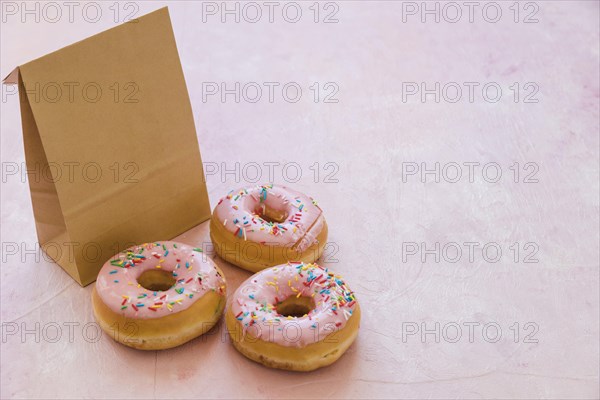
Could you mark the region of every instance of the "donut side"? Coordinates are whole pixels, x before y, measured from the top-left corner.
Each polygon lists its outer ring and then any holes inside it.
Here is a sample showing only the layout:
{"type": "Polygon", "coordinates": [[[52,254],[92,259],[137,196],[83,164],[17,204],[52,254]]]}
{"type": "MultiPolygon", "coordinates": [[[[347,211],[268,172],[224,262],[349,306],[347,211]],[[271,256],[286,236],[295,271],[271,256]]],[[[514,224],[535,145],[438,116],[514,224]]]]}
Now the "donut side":
{"type": "Polygon", "coordinates": [[[252,272],[257,272],[266,268],[286,263],[289,261],[300,261],[306,263],[312,263],[321,257],[327,242],[328,228],[326,221],[323,217],[322,228],[313,244],[301,251],[294,247],[274,246],[251,241],[231,235],[223,226],[214,214],[210,223],[210,237],[218,256],[230,263],[252,272]]]}
{"type": "Polygon", "coordinates": [[[175,347],[185,343],[209,331],[219,320],[224,310],[226,302],[226,291],[220,292],[212,291],[205,294],[186,309],[160,318],[148,319],[139,319],[126,317],[111,310],[102,300],[94,287],[92,295],[92,304],[95,317],[102,330],[116,341],[126,346],[142,350],[161,350],[175,347]]]}
{"type": "Polygon", "coordinates": [[[235,348],[247,358],[271,368],[295,371],[312,371],[330,365],[339,359],[351,345],[357,337],[361,318],[360,309],[357,302],[355,310],[343,328],[328,335],[318,342],[301,347],[291,347],[265,341],[252,336],[250,332],[243,333],[243,328],[230,309],[226,313],[226,324],[231,341],[235,348]]]}

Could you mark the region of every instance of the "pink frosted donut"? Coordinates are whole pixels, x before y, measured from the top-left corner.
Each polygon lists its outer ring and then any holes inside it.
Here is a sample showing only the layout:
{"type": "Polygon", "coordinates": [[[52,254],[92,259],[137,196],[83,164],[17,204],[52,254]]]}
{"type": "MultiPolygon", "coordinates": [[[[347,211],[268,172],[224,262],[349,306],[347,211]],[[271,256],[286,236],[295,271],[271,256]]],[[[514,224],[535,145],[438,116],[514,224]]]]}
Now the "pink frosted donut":
{"type": "Polygon", "coordinates": [[[229,262],[248,270],[255,272],[268,267],[291,261],[313,262],[321,256],[327,240],[327,225],[322,211],[313,199],[306,195],[283,186],[270,184],[248,187],[233,191],[219,201],[213,212],[210,227],[211,239],[219,256],[229,262]]]}
{"type": "Polygon", "coordinates": [[[118,341],[131,347],[150,350],[170,348],[186,342],[208,331],[217,321],[223,312],[226,295],[226,284],[223,274],[211,259],[202,254],[202,250],[181,243],[167,241],[158,243],[149,243],[132,247],[116,255],[104,264],[98,276],[92,296],[94,313],[102,329],[118,341]]]}
{"type": "Polygon", "coordinates": [[[270,367],[301,371],[308,371],[328,365],[337,360],[353,342],[357,335],[360,319],[360,310],[354,294],[340,276],[316,264],[290,263],[266,269],[255,274],[240,285],[229,301],[226,316],[227,327],[234,346],[243,354],[249,358],[270,367]]]}

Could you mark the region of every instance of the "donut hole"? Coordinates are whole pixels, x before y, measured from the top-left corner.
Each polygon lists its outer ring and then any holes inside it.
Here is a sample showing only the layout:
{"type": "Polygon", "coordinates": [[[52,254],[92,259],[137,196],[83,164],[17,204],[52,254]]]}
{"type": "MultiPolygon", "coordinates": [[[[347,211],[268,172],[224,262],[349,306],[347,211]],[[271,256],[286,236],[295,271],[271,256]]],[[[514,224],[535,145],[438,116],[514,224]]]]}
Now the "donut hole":
{"type": "Polygon", "coordinates": [[[275,306],[277,313],[283,316],[288,317],[301,317],[307,314],[315,308],[315,304],[312,297],[302,296],[298,297],[294,296],[290,296],[275,306]]]}
{"type": "Polygon", "coordinates": [[[153,291],[164,291],[168,290],[176,284],[176,279],[173,277],[172,272],[170,272],[158,269],[148,270],[144,272],[139,276],[137,280],[140,285],[146,289],[153,291]]]}
{"type": "Polygon", "coordinates": [[[255,213],[262,219],[267,222],[274,223],[281,223],[286,221],[288,217],[288,210],[281,210],[265,205],[267,204],[262,204],[262,206],[258,207],[255,213]]]}

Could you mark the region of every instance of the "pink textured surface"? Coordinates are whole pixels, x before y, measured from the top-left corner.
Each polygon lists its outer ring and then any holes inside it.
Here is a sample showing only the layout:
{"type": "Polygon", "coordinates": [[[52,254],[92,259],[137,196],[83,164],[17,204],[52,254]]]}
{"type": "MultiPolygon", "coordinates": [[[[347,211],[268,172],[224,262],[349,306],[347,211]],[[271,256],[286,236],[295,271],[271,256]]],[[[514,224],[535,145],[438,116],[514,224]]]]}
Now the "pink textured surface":
{"type": "MultiPolygon", "coordinates": [[[[270,370],[243,358],[225,339],[222,324],[204,338],[164,352],[141,352],[121,346],[104,336],[95,342],[84,340],[85,324],[93,321],[90,299],[92,285],[82,289],[58,267],[32,254],[3,255],[1,273],[1,398],[35,398],[417,398],[498,397],[597,398],[599,366],[598,139],[599,120],[598,1],[539,1],[538,23],[514,23],[510,3],[502,3],[503,19],[496,24],[485,22],[478,12],[474,23],[422,22],[414,15],[403,22],[401,2],[338,2],[337,24],[313,23],[312,2],[302,3],[303,17],[297,24],[284,22],[277,13],[275,23],[221,22],[217,16],[202,22],[202,2],[170,2],[171,16],[194,111],[203,160],[208,166],[233,169],[235,163],[298,162],[303,175],[291,186],[318,199],[329,224],[331,248],[322,263],[343,274],[361,302],[362,324],[358,339],[336,365],[308,374],[270,370]],[[500,102],[434,101],[402,100],[402,82],[498,82],[505,91],[500,102]],[[202,82],[226,82],[231,86],[236,82],[299,82],[304,96],[295,104],[283,100],[235,103],[230,96],[224,104],[213,96],[203,103],[202,82]],[[405,163],[498,162],[504,175],[498,183],[487,183],[478,175],[474,181],[420,183],[418,176],[401,177],[405,163]],[[497,242],[504,252],[501,261],[491,264],[478,255],[471,263],[465,255],[456,263],[412,256],[403,261],[402,242],[434,243],[497,242]],[[312,83],[336,82],[338,103],[313,102],[312,83]],[[538,103],[514,102],[509,85],[536,82],[538,103]],[[464,323],[498,324],[503,336],[495,343],[483,339],[480,325],[471,341],[464,323]],[[423,324],[432,330],[436,322],[446,329],[437,343],[433,334],[403,336],[402,331],[423,324]],[[538,164],[537,183],[522,183],[526,162],[538,164]],[[524,263],[527,242],[536,243],[538,263],[524,263]],[[40,337],[5,334],[9,326],[38,332],[40,337]],[[325,164],[337,165],[336,182],[327,182],[325,164]],[[522,180],[515,184],[510,166],[519,161],[522,180]],[[521,252],[516,263],[509,247],[518,241],[521,252]],[[453,343],[455,323],[463,327],[461,339],[453,343]],[[524,339],[537,325],[536,343],[524,339]],[[58,324],[63,335],[52,344],[58,324]],[[519,323],[519,338],[514,338],[514,323],[519,323]],[[318,180],[311,166],[318,161],[318,180]],[[74,323],[72,339],[66,324],[74,323]]],[[[105,17],[93,25],[77,18],[74,23],[22,22],[19,15],[1,24],[1,73],[5,77],[13,67],[115,25],[106,2],[105,17]]],[[[28,186],[17,177],[2,178],[1,242],[34,246],[36,238],[28,186]]],[[[3,88],[1,131],[1,162],[21,164],[24,160],[18,99],[3,88]]],[[[207,178],[211,204],[245,179],[212,174],[207,178]]],[[[227,278],[230,293],[251,274],[215,258],[227,278]]],[[[209,241],[207,222],[174,239],[194,246],[209,241]]],[[[140,2],[138,15],[159,8],[156,2],[140,2]]],[[[286,184],[279,167],[273,181],[286,184]]],[[[531,11],[521,9],[521,19],[531,11]]],[[[321,18],[332,10],[321,10],[321,18]]]]}

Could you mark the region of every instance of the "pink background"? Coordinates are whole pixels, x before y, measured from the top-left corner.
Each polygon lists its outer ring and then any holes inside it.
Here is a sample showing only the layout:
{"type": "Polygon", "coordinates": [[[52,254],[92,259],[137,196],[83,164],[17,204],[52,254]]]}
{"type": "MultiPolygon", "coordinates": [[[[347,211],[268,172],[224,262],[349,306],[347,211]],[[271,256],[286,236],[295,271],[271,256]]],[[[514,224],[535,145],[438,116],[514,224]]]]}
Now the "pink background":
{"type": "MultiPolygon", "coordinates": [[[[311,2],[299,2],[303,14],[299,23],[287,23],[277,11],[273,22],[221,21],[218,15],[202,20],[203,2],[169,2],[172,20],[193,109],[204,163],[233,170],[235,163],[298,162],[302,174],[299,181],[290,185],[317,198],[330,225],[330,245],[324,264],[344,275],[361,303],[364,315],[358,340],[334,366],[305,375],[268,369],[241,357],[225,339],[222,325],[203,338],[166,352],[142,352],[123,347],[104,335],[97,341],[84,340],[84,324],[94,321],[90,303],[91,285],[82,289],[57,266],[33,254],[3,255],[1,273],[1,316],[4,334],[1,345],[1,398],[36,398],[458,398],[504,397],[598,398],[599,230],[598,212],[599,46],[598,1],[539,1],[538,23],[514,23],[511,2],[501,2],[503,16],[497,24],[484,21],[478,8],[474,22],[421,21],[418,14],[402,22],[402,2],[338,2],[337,23],[314,23],[311,2]],[[474,102],[420,101],[416,95],[403,102],[401,82],[498,82],[505,93],[498,103],[485,102],[478,91],[474,102]],[[304,89],[297,104],[283,100],[235,103],[230,95],[223,103],[215,95],[202,102],[202,82],[282,82],[294,81],[304,89]],[[472,184],[465,176],[457,183],[422,181],[415,175],[402,182],[402,167],[405,162],[428,163],[498,162],[503,174],[499,183],[488,183],[478,174],[472,184]],[[403,263],[402,242],[434,243],[494,242],[503,248],[502,260],[493,264],[479,256],[454,263],[411,256],[403,263]],[[338,103],[314,102],[309,87],[315,83],[336,82],[338,103]],[[536,82],[538,103],[514,102],[508,86],[536,82]],[[439,344],[433,334],[403,337],[403,327],[423,324],[429,329],[441,324],[439,344]],[[491,322],[502,328],[501,338],[494,343],[484,339],[481,327],[491,322]],[[526,162],[539,166],[538,183],[522,183],[526,162]],[[537,263],[523,263],[526,242],[538,244],[537,263]],[[6,335],[7,326],[39,332],[39,336],[6,335]],[[337,166],[336,182],[327,181],[326,162],[337,166]],[[514,183],[511,167],[517,161],[521,167],[520,182],[514,183]],[[454,324],[462,325],[462,338],[452,344],[454,324]],[[510,246],[518,241],[520,248],[519,262],[514,262],[510,246]],[[470,341],[465,323],[481,323],[470,341]],[[62,328],[62,336],[54,344],[55,324],[62,328]],[[537,325],[534,344],[524,338],[537,325]],[[68,323],[78,323],[69,339],[68,323]],[[514,339],[514,323],[519,323],[519,338],[514,339]],[[309,168],[319,162],[319,177],[309,168]]],[[[76,14],[74,22],[21,21],[21,15],[3,15],[0,71],[4,77],[15,66],[115,25],[110,2],[102,4],[103,18],[91,24],[76,14]]],[[[34,247],[36,238],[28,185],[17,176],[4,178],[1,193],[1,241],[34,247]]],[[[2,87],[1,154],[3,164],[24,162],[18,97],[2,87]]],[[[212,205],[229,190],[244,184],[244,176],[209,174],[208,185],[212,205]]],[[[230,294],[250,274],[215,258],[227,276],[230,294]]],[[[176,239],[193,245],[210,241],[206,222],[176,239]]],[[[137,16],[161,7],[160,2],[138,2],[137,16]]],[[[274,182],[285,183],[281,167],[275,169],[274,182]]],[[[321,4],[321,18],[333,10],[321,4]]],[[[520,20],[532,10],[521,7],[520,20]]]]}

